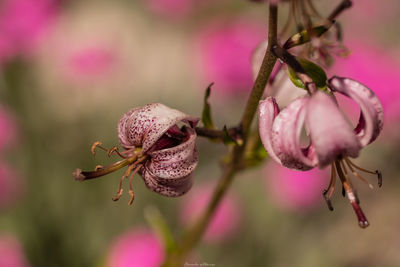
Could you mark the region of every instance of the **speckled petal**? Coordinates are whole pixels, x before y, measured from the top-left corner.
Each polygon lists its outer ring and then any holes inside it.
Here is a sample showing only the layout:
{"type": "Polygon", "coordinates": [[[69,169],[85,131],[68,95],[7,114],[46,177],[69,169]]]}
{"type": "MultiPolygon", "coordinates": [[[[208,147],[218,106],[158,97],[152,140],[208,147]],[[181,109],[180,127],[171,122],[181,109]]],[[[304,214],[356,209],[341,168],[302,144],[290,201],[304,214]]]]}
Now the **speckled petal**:
{"type": "Polygon", "coordinates": [[[300,141],[300,137],[305,117],[305,107],[310,98],[306,97],[301,97],[292,102],[289,106],[282,110],[275,119],[272,128],[271,138],[272,142],[272,147],[277,157],[281,160],[281,164],[288,168],[302,170],[308,170],[316,166],[317,162],[312,145],[307,148],[301,148],[300,141]]]}
{"type": "Polygon", "coordinates": [[[131,146],[141,146],[143,154],[144,153],[153,146],[160,137],[171,127],[180,122],[188,122],[193,128],[199,120],[187,115],[175,109],[172,109],[160,103],[152,103],[154,104],[149,104],[141,108],[135,108],[123,115],[118,126],[118,134],[120,142],[123,147],[128,148],[131,146]]]}
{"type": "Polygon", "coordinates": [[[197,151],[195,145],[195,141],[197,136],[195,130],[190,128],[186,128],[187,133],[189,137],[186,141],[177,146],[161,150],[157,150],[149,153],[151,160],[146,164],[146,168],[158,179],[170,180],[173,181],[179,178],[184,177],[190,174],[194,170],[197,165],[198,161],[197,151]]]}
{"type": "Polygon", "coordinates": [[[335,91],[347,96],[351,98],[359,104],[361,111],[359,122],[355,130],[362,146],[365,146],[374,141],[380,133],[383,127],[384,117],[382,104],[374,92],[364,85],[354,80],[348,78],[334,77],[329,80],[330,88],[335,91]]]}
{"type": "Polygon", "coordinates": [[[323,168],[334,161],[340,156],[347,157],[345,156],[357,157],[361,148],[360,142],[348,123],[340,111],[337,105],[328,94],[319,91],[312,96],[306,107],[306,122],[310,135],[311,141],[315,149],[317,155],[319,168],[323,168]]]}
{"type": "Polygon", "coordinates": [[[146,164],[141,173],[147,187],[153,191],[165,196],[176,197],[184,194],[191,188],[192,182],[192,173],[197,165],[198,161],[198,154],[195,146],[196,132],[190,128],[186,128],[189,137],[186,141],[179,145],[174,147],[161,150],[157,150],[149,153],[150,159],[146,164]]]}
{"type": "Polygon", "coordinates": [[[270,157],[276,161],[276,162],[281,163],[280,159],[276,155],[272,147],[271,140],[271,136],[272,126],[275,119],[279,112],[279,108],[274,97],[268,97],[268,98],[259,102],[258,112],[259,122],[259,130],[260,138],[264,146],[270,157]]]}
{"type": "Polygon", "coordinates": [[[147,168],[144,168],[141,174],[147,188],[148,188],[152,191],[160,194],[167,197],[178,197],[184,194],[190,190],[193,184],[193,178],[192,180],[193,175],[192,173],[185,177],[179,178],[179,184],[164,183],[157,180],[155,176],[151,174],[147,168]]]}
{"type": "Polygon", "coordinates": [[[135,116],[141,108],[134,108],[124,114],[123,115],[119,121],[117,128],[118,132],[118,136],[120,145],[126,149],[128,149],[132,146],[137,146],[141,144],[133,144],[128,138],[127,130],[127,126],[126,126],[128,121],[131,116],[135,116]]]}

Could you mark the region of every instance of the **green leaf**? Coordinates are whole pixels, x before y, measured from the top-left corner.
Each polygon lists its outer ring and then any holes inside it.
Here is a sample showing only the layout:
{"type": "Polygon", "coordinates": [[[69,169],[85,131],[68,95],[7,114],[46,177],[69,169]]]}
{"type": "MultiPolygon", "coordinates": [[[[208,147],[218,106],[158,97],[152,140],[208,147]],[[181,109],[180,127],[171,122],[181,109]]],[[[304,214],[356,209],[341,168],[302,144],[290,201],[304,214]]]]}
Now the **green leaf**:
{"type": "MultiPolygon", "coordinates": [[[[307,30],[304,30],[300,32],[295,34],[288,39],[283,46],[283,48],[288,49],[301,45],[310,41],[310,35],[307,30]]],[[[333,23],[328,24],[330,25],[323,25],[312,28],[312,30],[317,37],[319,37],[327,31],[328,31],[331,26],[333,23]]]]}
{"type": "MultiPolygon", "coordinates": [[[[296,57],[296,59],[300,64],[303,68],[308,76],[311,78],[318,88],[323,89],[327,88],[326,87],[327,76],[325,72],[321,67],[314,63],[306,59],[302,58],[296,57]]],[[[305,86],[294,70],[292,68],[288,67],[288,74],[290,79],[293,83],[296,86],[304,89],[306,87],[305,86]]]]}
{"type": "Polygon", "coordinates": [[[162,241],[167,252],[169,253],[176,250],[177,249],[177,245],[167,224],[165,219],[157,208],[153,206],[147,206],[144,211],[144,215],[147,221],[150,225],[154,232],[159,236],[162,241]]]}
{"type": "Polygon", "coordinates": [[[296,73],[292,68],[288,67],[288,75],[293,84],[297,87],[305,89],[305,87],[303,83],[296,73]]]}
{"type": "Polygon", "coordinates": [[[215,129],[211,114],[211,107],[208,101],[211,91],[211,87],[212,87],[214,83],[211,83],[207,88],[205,93],[204,100],[202,115],[202,122],[205,128],[215,129]]]}

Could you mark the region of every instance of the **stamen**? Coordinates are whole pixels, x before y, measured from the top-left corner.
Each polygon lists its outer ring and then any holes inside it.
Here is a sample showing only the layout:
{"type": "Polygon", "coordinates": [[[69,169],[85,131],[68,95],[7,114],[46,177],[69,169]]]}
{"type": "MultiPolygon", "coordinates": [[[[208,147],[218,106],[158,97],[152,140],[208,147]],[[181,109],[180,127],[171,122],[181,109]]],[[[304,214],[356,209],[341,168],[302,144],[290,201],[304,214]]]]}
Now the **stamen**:
{"type": "Polygon", "coordinates": [[[361,180],[367,184],[370,188],[371,189],[375,188],[373,186],[373,185],[368,182],[365,178],[355,171],[354,171],[353,167],[349,164],[347,160],[346,161],[347,165],[351,171],[353,175],[361,180]]]}
{"type": "Polygon", "coordinates": [[[132,173],[129,179],[129,189],[130,199],[128,203],[128,205],[132,205],[132,204],[134,200],[134,195],[132,183],[133,177],[143,166],[142,164],[139,164],[132,173]]]}
{"type": "Polygon", "coordinates": [[[100,177],[120,169],[135,162],[139,163],[142,162],[147,159],[146,155],[139,158],[137,154],[134,154],[134,155],[130,157],[99,169],[100,168],[97,168],[93,171],[82,171],[81,169],[77,169],[73,172],[73,176],[76,180],[81,181],[95,178],[100,177]]]}
{"type": "Polygon", "coordinates": [[[114,201],[118,201],[122,195],[123,191],[122,187],[123,181],[126,177],[128,177],[132,170],[134,166],[133,164],[128,167],[128,168],[125,172],[123,176],[121,177],[119,185],[119,188],[116,195],[111,199],[114,201]]]}
{"type": "Polygon", "coordinates": [[[378,170],[375,171],[378,177],[378,186],[381,187],[382,185],[383,180],[382,182],[383,179],[382,178],[382,173],[378,170]]]}
{"type": "Polygon", "coordinates": [[[323,191],[323,196],[328,206],[328,209],[332,211],[334,210],[334,209],[330,200],[332,196],[335,189],[336,177],[336,173],[333,164],[331,164],[331,176],[330,183],[328,187],[328,188],[323,191]]]}
{"type": "Polygon", "coordinates": [[[372,174],[376,174],[376,172],[371,171],[360,167],[351,161],[349,158],[345,158],[346,161],[351,165],[357,169],[364,172],[372,174]]]}
{"type": "Polygon", "coordinates": [[[373,171],[368,170],[360,167],[354,163],[348,158],[345,158],[345,160],[349,166],[350,168],[350,165],[355,168],[361,171],[371,174],[377,175],[378,181],[378,187],[381,187],[382,185],[382,174],[379,170],[373,171]]]}
{"type": "Polygon", "coordinates": [[[344,173],[344,176],[346,180],[350,187],[353,191],[356,202],[358,204],[360,203],[357,192],[354,188],[354,187],[351,182],[350,178],[348,174],[347,169],[342,159],[340,162],[340,164],[342,169],[344,173]]]}
{"type": "Polygon", "coordinates": [[[347,196],[351,204],[352,205],[358,219],[359,226],[363,228],[365,228],[370,225],[364,214],[361,208],[358,203],[356,194],[354,192],[352,187],[343,171],[341,166],[340,161],[335,161],[335,164],[338,175],[342,182],[343,186],[343,188],[347,194],[347,196]]]}
{"type": "Polygon", "coordinates": [[[97,141],[93,143],[91,147],[91,153],[92,153],[94,157],[96,153],[95,149],[98,148],[99,148],[107,152],[108,157],[109,157],[113,154],[119,155],[122,158],[127,158],[123,154],[118,151],[118,147],[115,146],[109,149],[106,148],[101,145],[103,144],[99,141],[97,141]]]}

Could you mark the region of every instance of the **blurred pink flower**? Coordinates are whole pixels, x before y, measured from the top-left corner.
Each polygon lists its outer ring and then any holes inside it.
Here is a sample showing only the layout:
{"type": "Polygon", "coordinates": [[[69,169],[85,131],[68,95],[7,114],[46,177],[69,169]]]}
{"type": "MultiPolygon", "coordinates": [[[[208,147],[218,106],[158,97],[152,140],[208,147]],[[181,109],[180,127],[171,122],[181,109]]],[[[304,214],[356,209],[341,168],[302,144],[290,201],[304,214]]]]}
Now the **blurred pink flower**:
{"type": "Polygon", "coordinates": [[[77,81],[87,81],[101,79],[110,75],[117,69],[119,57],[117,50],[110,45],[99,43],[95,43],[88,45],[82,45],[78,47],[72,48],[66,56],[64,70],[67,76],[77,81]]]}
{"type": "Polygon", "coordinates": [[[264,171],[265,175],[265,187],[268,194],[271,198],[273,202],[283,209],[295,211],[302,211],[309,210],[324,203],[322,195],[324,188],[328,186],[326,179],[329,175],[328,170],[320,170],[316,168],[306,172],[289,169],[282,166],[271,160],[267,165],[264,171]]]}
{"type": "MultiPolygon", "coordinates": [[[[240,220],[240,207],[235,197],[232,193],[228,193],[224,198],[221,203],[205,234],[204,239],[209,242],[214,243],[222,241],[232,236],[239,226],[240,220]]],[[[214,187],[212,184],[204,184],[202,185],[196,185],[187,196],[183,197],[180,212],[180,217],[182,224],[186,225],[194,222],[203,212],[211,198],[214,187]]]]}
{"type": "Polygon", "coordinates": [[[115,240],[110,249],[107,261],[107,267],[157,267],[161,266],[165,255],[161,243],[150,230],[143,228],[136,228],[122,235],[115,240]]]}
{"type": "Polygon", "coordinates": [[[14,237],[8,234],[2,234],[4,235],[0,235],[0,267],[25,267],[30,266],[28,263],[23,251],[23,249],[19,241],[14,237]]]}
{"type": "Polygon", "coordinates": [[[378,45],[354,42],[349,42],[348,46],[352,52],[348,58],[338,58],[331,71],[334,75],[345,75],[354,78],[372,89],[376,94],[380,100],[385,111],[385,121],[400,121],[400,84],[397,79],[400,75],[400,61],[396,61],[393,56],[383,50],[378,48],[378,45]]]}
{"type": "Polygon", "coordinates": [[[200,2],[205,0],[198,1],[200,0],[144,0],[145,4],[149,7],[150,10],[156,14],[174,19],[181,18],[189,14],[194,8],[195,4],[198,4],[195,2],[200,2]]]}
{"type": "Polygon", "coordinates": [[[20,197],[23,192],[23,185],[21,180],[16,171],[4,163],[0,163],[0,209],[6,208],[13,204],[20,197]]]}
{"type": "Polygon", "coordinates": [[[200,75],[204,83],[215,82],[215,90],[221,90],[226,93],[247,92],[251,90],[253,82],[251,60],[252,53],[254,49],[265,37],[265,31],[263,24],[247,19],[249,20],[223,21],[217,21],[210,24],[200,32],[194,41],[196,50],[192,53],[199,57],[197,58],[200,75]]]}
{"type": "Polygon", "coordinates": [[[13,117],[7,110],[0,106],[0,151],[6,147],[13,145],[16,143],[18,133],[17,128],[15,121],[13,117]]]}
{"type": "Polygon", "coordinates": [[[7,60],[19,53],[23,53],[30,52],[35,46],[39,38],[51,21],[51,20],[56,13],[56,8],[57,0],[3,0],[0,6],[0,62],[7,60]]]}

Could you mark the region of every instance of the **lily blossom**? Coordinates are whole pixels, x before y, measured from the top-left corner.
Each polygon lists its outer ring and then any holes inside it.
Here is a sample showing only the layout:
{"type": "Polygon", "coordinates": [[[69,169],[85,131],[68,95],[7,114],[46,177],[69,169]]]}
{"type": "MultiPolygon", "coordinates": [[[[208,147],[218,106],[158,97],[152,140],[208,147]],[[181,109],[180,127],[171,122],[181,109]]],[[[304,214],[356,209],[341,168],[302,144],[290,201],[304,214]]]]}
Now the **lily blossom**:
{"type": "Polygon", "coordinates": [[[332,92],[337,92],[353,99],[360,106],[361,112],[358,124],[353,131],[338,107],[334,97],[323,92],[319,91],[310,96],[301,97],[297,99],[280,112],[274,97],[269,97],[259,104],[259,128],[261,140],[272,159],[288,168],[306,171],[318,166],[321,169],[329,165],[333,166],[330,187],[323,193],[331,210],[330,199],[333,193],[337,174],[342,182],[347,195],[357,214],[360,226],[365,227],[369,225],[358,204],[358,199],[349,179],[350,173],[364,181],[366,181],[356,170],[377,174],[381,186],[381,175],[379,171],[374,172],[363,169],[350,161],[349,157],[354,158],[358,156],[361,149],[376,139],[383,127],[383,108],[378,98],[369,88],[354,80],[335,76],[328,81],[328,86],[332,92]],[[310,144],[306,147],[300,147],[300,137],[304,126],[310,138],[310,144]]]}
{"type": "Polygon", "coordinates": [[[77,180],[84,180],[99,177],[119,169],[128,165],[128,168],[121,180],[119,190],[113,200],[118,200],[122,194],[122,180],[130,176],[129,182],[131,199],[129,203],[133,202],[132,178],[135,173],[139,173],[142,177],[147,187],[151,190],[162,195],[170,197],[177,197],[186,193],[192,187],[192,174],[198,162],[198,155],[195,143],[197,135],[194,129],[199,119],[188,115],[159,103],[152,103],[139,108],[134,108],[123,115],[118,124],[118,134],[120,145],[126,150],[120,153],[116,147],[109,149],[104,148],[100,142],[95,142],[92,147],[92,152],[94,155],[96,147],[108,151],[108,155],[115,154],[124,159],[106,167],[100,166],[96,167],[95,171],[87,172],[77,169],[73,175],[77,180]]]}

